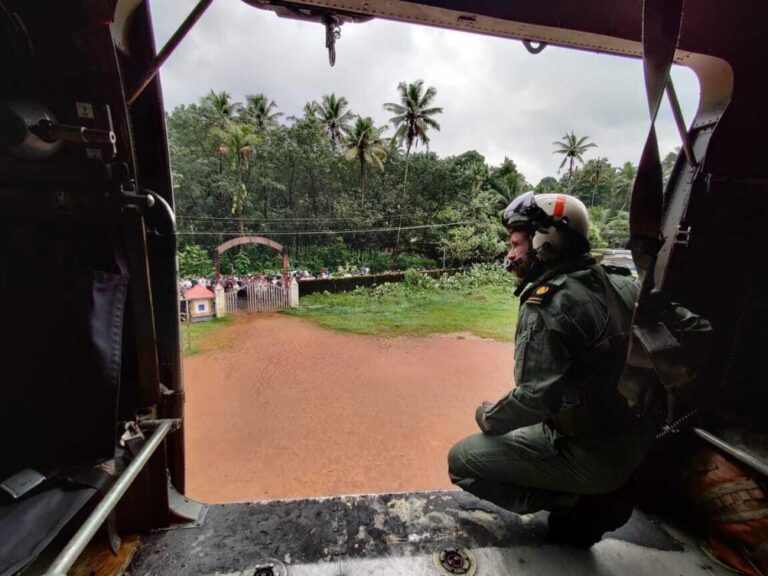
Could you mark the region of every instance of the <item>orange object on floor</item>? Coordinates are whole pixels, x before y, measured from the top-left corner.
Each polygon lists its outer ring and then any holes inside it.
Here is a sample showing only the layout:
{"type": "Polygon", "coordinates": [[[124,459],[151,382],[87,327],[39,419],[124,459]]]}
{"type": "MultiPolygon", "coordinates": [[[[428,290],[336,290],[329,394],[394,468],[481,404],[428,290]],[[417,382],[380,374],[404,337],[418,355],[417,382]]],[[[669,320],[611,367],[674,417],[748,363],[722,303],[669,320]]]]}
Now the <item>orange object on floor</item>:
{"type": "Polygon", "coordinates": [[[721,561],[745,574],[752,576],[768,576],[768,505],[765,482],[757,474],[744,465],[733,461],[715,449],[707,447],[699,450],[690,458],[685,487],[685,491],[694,510],[704,524],[707,544],[721,561]]]}

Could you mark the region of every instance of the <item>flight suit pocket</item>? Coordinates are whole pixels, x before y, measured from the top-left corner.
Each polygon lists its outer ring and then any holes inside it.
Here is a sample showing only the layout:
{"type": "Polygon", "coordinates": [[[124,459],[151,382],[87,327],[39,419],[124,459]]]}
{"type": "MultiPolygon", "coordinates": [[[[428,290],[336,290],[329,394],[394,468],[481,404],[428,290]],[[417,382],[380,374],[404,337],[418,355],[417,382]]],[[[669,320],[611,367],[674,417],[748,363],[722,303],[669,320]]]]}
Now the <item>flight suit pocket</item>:
{"type": "Polygon", "coordinates": [[[523,374],[525,363],[526,353],[531,333],[529,329],[526,329],[517,335],[515,342],[515,374],[517,380],[518,374],[523,374]]]}

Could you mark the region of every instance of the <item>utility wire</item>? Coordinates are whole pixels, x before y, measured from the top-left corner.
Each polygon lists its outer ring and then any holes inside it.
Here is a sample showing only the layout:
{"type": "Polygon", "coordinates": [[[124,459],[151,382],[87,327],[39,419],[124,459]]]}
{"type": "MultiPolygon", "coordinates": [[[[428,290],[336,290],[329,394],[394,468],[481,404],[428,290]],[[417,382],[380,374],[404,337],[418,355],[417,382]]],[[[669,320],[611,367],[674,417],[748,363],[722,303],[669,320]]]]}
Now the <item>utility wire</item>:
{"type": "Polygon", "coordinates": [[[359,217],[330,217],[308,218],[263,218],[265,219],[253,218],[223,217],[207,217],[191,216],[177,215],[177,218],[186,220],[203,221],[231,221],[238,222],[242,220],[244,222],[312,222],[335,221],[344,221],[359,220],[359,217]]]}
{"type": "Polygon", "coordinates": [[[493,224],[489,222],[482,223],[468,221],[464,222],[459,222],[443,224],[429,224],[412,226],[363,229],[339,230],[315,231],[257,231],[231,232],[212,232],[208,231],[196,232],[177,232],[176,235],[204,235],[227,236],[241,236],[244,234],[267,234],[270,236],[276,236],[280,235],[285,236],[320,235],[347,234],[361,234],[368,233],[387,232],[401,230],[410,230],[436,228],[466,225],[485,226],[489,226],[493,224]]]}

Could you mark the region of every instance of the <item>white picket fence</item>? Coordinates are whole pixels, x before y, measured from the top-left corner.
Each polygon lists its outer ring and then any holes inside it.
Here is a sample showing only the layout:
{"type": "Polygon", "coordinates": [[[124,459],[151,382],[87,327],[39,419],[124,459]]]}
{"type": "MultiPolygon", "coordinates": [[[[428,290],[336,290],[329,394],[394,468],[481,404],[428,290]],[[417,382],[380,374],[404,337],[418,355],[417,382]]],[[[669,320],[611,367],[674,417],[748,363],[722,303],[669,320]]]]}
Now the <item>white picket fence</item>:
{"type": "Polygon", "coordinates": [[[225,294],[225,313],[234,313],[238,311],[238,292],[231,292],[225,294]]]}
{"type": "Polygon", "coordinates": [[[288,291],[283,287],[264,282],[258,282],[247,285],[239,291],[226,293],[220,285],[215,287],[217,316],[224,316],[237,313],[240,309],[238,296],[244,292],[246,304],[245,311],[252,313],[267,311],[277,311],[284,310],[290,307],[297,307],[299,302],[297,281],[293,278],[288,291]]]}

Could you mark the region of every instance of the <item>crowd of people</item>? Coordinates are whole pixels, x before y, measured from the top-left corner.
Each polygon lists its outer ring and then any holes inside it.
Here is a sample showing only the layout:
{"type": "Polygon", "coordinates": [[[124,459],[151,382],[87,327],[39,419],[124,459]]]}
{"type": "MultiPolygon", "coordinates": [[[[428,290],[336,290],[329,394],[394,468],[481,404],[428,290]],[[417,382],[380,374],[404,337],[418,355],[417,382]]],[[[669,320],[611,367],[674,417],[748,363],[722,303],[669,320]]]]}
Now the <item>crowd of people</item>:
{"type": "MultiPolygon", "coordinates": [[[[281,287],[285,284],[281,274],[268,274],[261,272],[257,274],[239,275],[225,275],[220,278],[219,282],[227,293],[232,292],[237,292],[248,285],[256,283],[265,285],[269,284],[281,287]]],[[[201,285],[211,290],[215,288],[216,278],[209,278],[201,277],[196,278],[180,280],[179,286],[182,293],[197,285],[201,285]]],[[[298,277],[292,272],[292,277],[298,277]]]]}
{"type": "MultiPolygon", "coordinates": [[[[256,274],[238,275],[225,275],[220,277],[220,282],[226,292],[236,292],[252,283],[270,284],[282,287],[284,283],[282,274],[260,272],[256,274]]],[[[311,280],[318,278],[327,279],[335,276],[327,267],[322,267],[316,275],[306,270],[295,270],[290,272],[290,276],[298,281],[311,280]]],[[[198,277],[179,280],[179,286],[182,293],[197,285],[201,285],[213,291],[216,282],[215,278],[198,277]]],[[[364,267],[351,269],[335,275],[346,277],[357,275],[367,275],[371,274],[370,267],[364,267]]]]}

